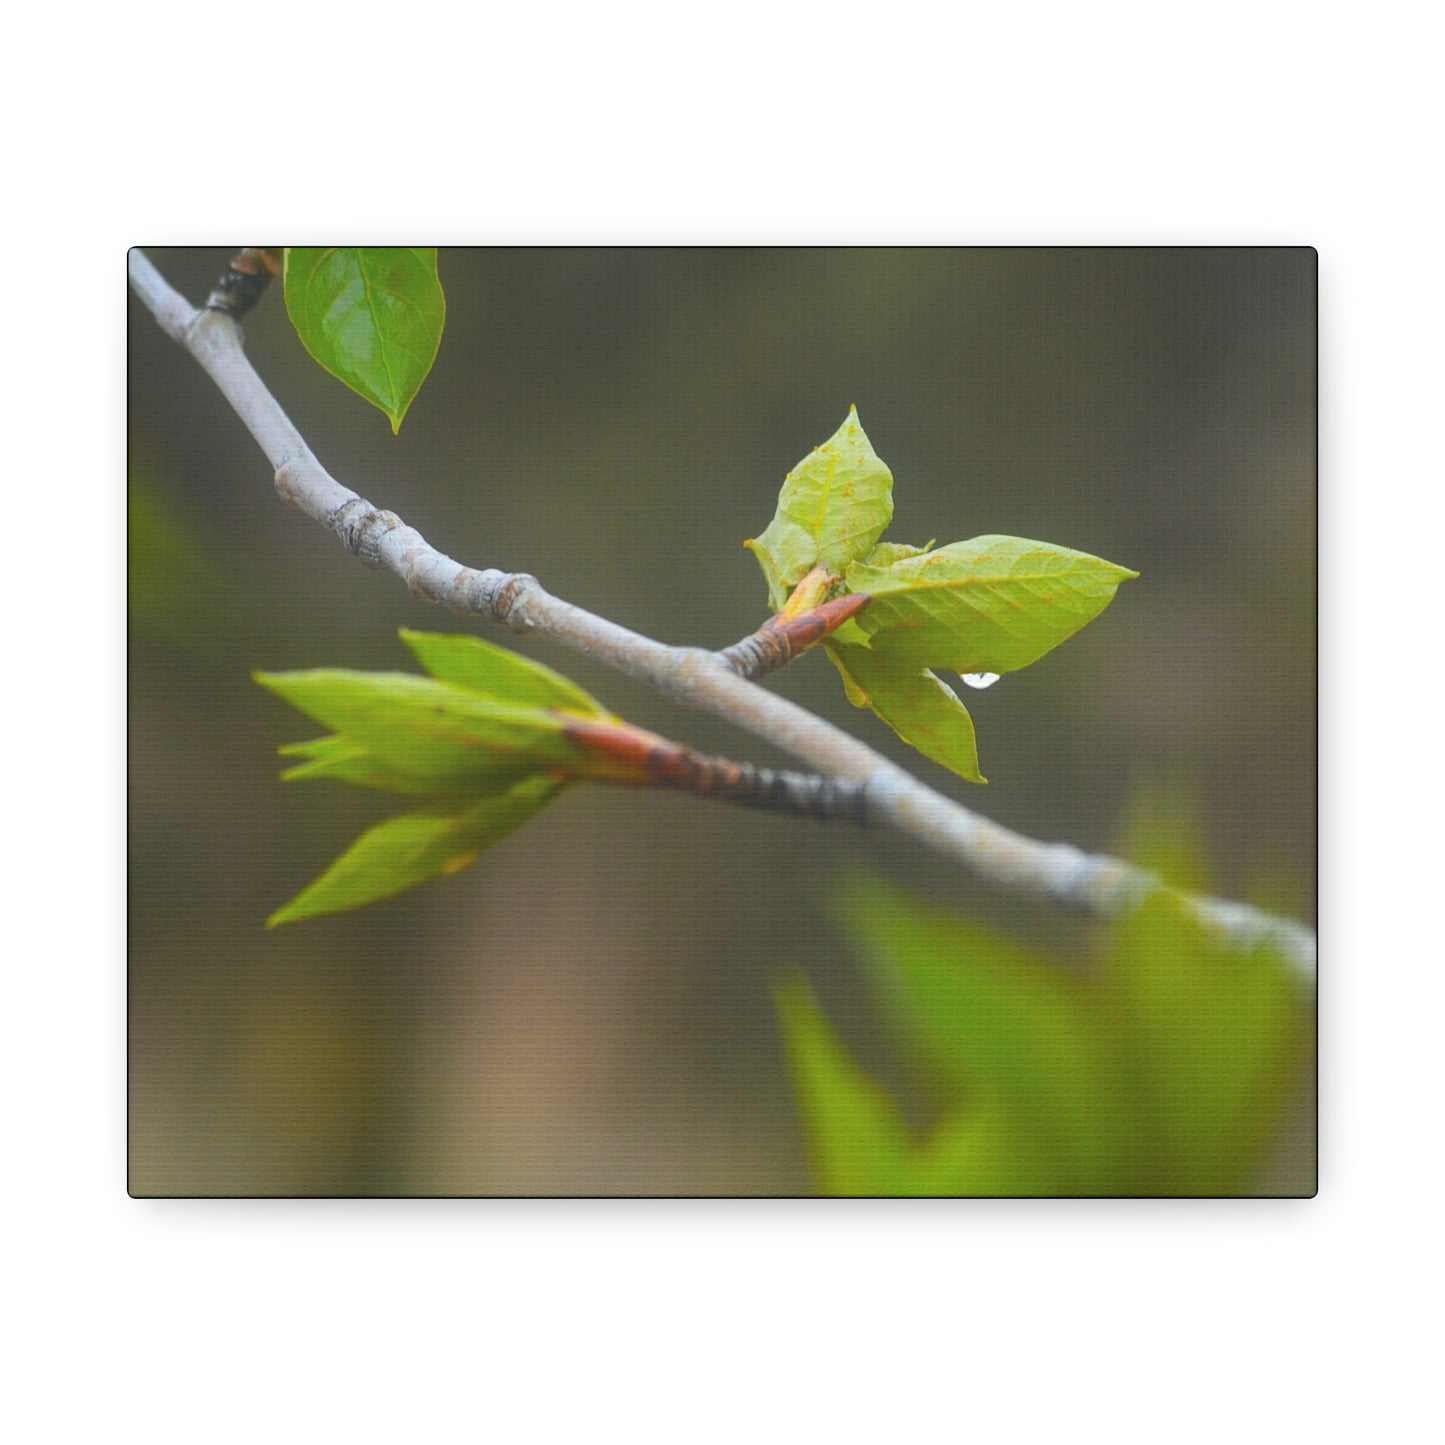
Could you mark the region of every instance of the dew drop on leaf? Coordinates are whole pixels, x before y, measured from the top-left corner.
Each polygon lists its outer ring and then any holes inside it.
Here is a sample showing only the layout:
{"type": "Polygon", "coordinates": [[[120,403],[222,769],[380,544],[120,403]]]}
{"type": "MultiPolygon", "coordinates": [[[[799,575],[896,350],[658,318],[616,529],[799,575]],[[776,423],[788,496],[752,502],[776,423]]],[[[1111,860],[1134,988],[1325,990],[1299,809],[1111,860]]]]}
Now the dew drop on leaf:
{"type": "Polygon", "coordinates": [[[999,674],[985,672],[983,673],[959,674],[961,680],[970,687],[977,689],[983,689],[991,686],[999,680],[999,674]]]}

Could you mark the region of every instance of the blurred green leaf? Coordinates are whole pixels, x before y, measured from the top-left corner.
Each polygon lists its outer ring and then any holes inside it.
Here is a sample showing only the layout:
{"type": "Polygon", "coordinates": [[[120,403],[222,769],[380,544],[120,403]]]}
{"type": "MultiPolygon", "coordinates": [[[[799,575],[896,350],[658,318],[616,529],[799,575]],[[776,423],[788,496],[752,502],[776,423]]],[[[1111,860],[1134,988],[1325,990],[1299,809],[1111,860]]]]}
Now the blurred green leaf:
{"type": "Polygon", "coordinates": [[[1142,1196],[1234,1195],[1244,1191],[1297,1092],[1312,1054],[1313,1009],[1287,962],[1270,947],[1225,946],[1184,907],[1175,884],[1208,893],[1195,810],[1179,789],[1139,791],[1121,850],[1170,884],[1121,921],[1100,930],[1101,954],[1072,968],[862,873],[844,880],[833,912],[861,952],[907,1066],[940,1110],[932,1128],[912,1138],[884,1089],[860,1075],[815,1008],[793,1002],[815,1057],[805,1077],[794,1058],[800,1105],[824,1190],[921,1193],[1142,1196]],[[867,1139],[873,1173],[839,1163],[849,1135],[867,1139]]]}
{"type": "Polygon", "coordinates": [[[484,851],[532,817],[567,785],[547,776],[537,775],[521,779],[502,793],[458,809],[438,804],[389,819],[368,830],[318,879],[268,920],[267,928],[355,908],[387,898],[439,876],[453,874],[470,865],[484,851]]]}
{"type": "Polygon", "coordinates": [[[361,837],[327,873],[271,921],[290,921],[372,902],[456,868],[521,822],[563,787],[585,780],[647,786],[656,784],[655,758],[676,745],[614,717],[589,695],[552,670],[472,637],[406,632],[402,636],[431,676],[327,669],[253,675],[257,682],[335,732],[331,735],[286,745],[278,751],[296,761],[282,773],[285,780],[328,780],[434,799],[430,806],[379,825],[361,837]]]}
{"type": "Polygon", "coordinates": [[[879,659],[850,621],[823,645],[842,678],[849,701],[856,707],[869,708],[905,742],[967,780],[981,784],[987,781],[980,773],[974,724],[964,704],[948,686],[927,669],[896,668],[879,659]]]}
{"type": "Polygon", "coordinates": [[[883,566],[855,562],[844,574],[849,591],[869,593],[872,601],[856,620],[880,659],[900,668],[930,668],[960,673],[1005,673],[1027,666],[1071,636],[1105,609],[1121,582],[1138,574],[1086,554],[1026,539],[986,535],[917,555],[896,558],[883,566]]]}
{"type": "Polygon", "coordinates": [[[285,252],[284,288],[287,310],[307,351],[323,368],[389,416],[394,434],[436,359],[445,319],[445,300],[438,276],[436,248],[359,247],[293,247],[285,252]]]}
{"type": "MultiPolygon", "coordinates": [[[[1172,1193],[1218,1195],[1239,1190],[1295,1090],[1311,1046],[1312,1014],[1287,963],[1267,946],[1251,951],[1220,948],[1172,897],[1159,894],[1115,927],[1101,981],[1129,1047],[1120,1054],[1121,1075],[1130,1083],[1157,1142],[1156,1162],[1172,1193]]],[[[1194,806],[1179,790],[1143,790],[1133,801],[1121,851],[1175,886],[1199,892],[1208,886],[1207,871],[1199,855],[1194,806]]]]}
{"type": "Polygon", "coordinates": [[[839,430],[786,475],[773,520],[759,537],[746,543],[758,559],[768,583],[771,606],[778,611],[804,576],[819,564],[840,576],[849,564],[867,555],[888,525],[893,513],[891,472],[874,451],[858,419],[856,408],[852,408],[839,430]]]}
{"type": "Polygon", "coordinates": [[[128,622],[132,630],[194,656],[213,657],[228,650],[221,636],[235,629],[234,616],[224,604],[233,580],[230,558],[221,550],[209,544],[140,466],[131,470],[128,485],[127,545],[128,549],[127,584],[128,622]]]}
{"type": "Polygon", "coordinates": [[[806,981],[794,979],[774,987],[774,998],[802,1122],[819,1187],[828,1194],[873,1196],[904,1193],[911,1140],[905,1123],[889,1093],[857,1067],[833,1032],[806,981]]]}
{"type": "Polygon", "coordinates": [[[911,1053],[948,1096],[983,1108],[1013,1131],[1023,1147],[1016,1168],[1022,1173],[1024,1154],[1048,1166],[1032,1175],[1033,1193],[1109,1193],[1134,1171],[1141,1144],[1128,1097],[1119,1090],[1110,1055],[1111,1039],[1095,985],[1003,938],[860,875],[840,894],[836,910],[864,957],[911,1053]]]}
{"type": "Polygon", "coordinates": [[[985,1101],[954,1108],[918,1143],[903,1168],[908,1187],[899,1191],[910,1195],[964,1197],[1034,1197],[1069,1193],[1058,1171],[1050,1165],[1046,1149],[1036,1148],[997,1102],[985,1101]]]}
{"type": "Polygon", "coordinates": [[[1057,1179],[1041,1158],[1021,1143],[1019,1129],[992,1104],[968,1105],[952,1110],[922,1137],[914,1137],[889,1093],[857,1066],[827,1021],[806,981],[795,979],[775,987],[774,997],[814,1174],[823,1193],[848,1196],[1013,1196],[1058,1193],[1057,1179]]]}
{"type": "Polygon", "coordinates": [[[1120,927],[1103,981],[1128,1045],[1119,1055],[1121,1077],[1130,1084],[1157,1146],[1154,1161],[1162,1191],[1179,1195],[1230,1195],[1240,1190],[1296,1086],[1308,1041],[1308,1015],[1286,964],[1272,950],[1226,951],[1210,943],[1198,924],[1168,897],[1154,897],[1120,927]]]}
{"type": "Polygon", "coordinates": [[[1194,893],[1205,893],[1211,889],[1211,872],[1200,841],[1204,833],[1200,799],[1186,783],[1141,777],[1131,785],[1124,814],[1114,841],[1116,854],[1150,870],[1173,888],[1194,893]]]}
{"type": "Polygon", "coordinates": [[[610,712],[573,682],[548,667],[470,635],[425,633],[403,629],[400,635],[425,670],[435,679],[487,696],[494,701],[516,706],[563,709],[589,718],[610,719],[610,712]]]}

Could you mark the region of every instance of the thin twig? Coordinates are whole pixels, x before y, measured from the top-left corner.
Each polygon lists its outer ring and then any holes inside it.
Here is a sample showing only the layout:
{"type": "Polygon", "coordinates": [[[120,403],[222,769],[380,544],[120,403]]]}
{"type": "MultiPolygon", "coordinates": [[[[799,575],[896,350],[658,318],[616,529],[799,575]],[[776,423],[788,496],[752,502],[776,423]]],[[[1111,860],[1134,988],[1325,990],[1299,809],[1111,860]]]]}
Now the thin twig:
{"type": "MultiPolygon", "coordinates": [[[[171,288],[141,251],[129,252],[130,284],[161,326],[206,369],[268,457],[281,498],[324,525],[365,564],[396,573],[415,596],[462,615],[478,615],[552,639],[659,689],[682,704],[712,711],[808,763],[826,777],[861,786],[866,823],[888,823],[955,859],[982,881],[1102,917],[1119,916],[1165,888],[1156,875],[1107,856],[1087,854],[1069,844],[1042,844],[995,824],[926,786],[860,741],[739,675],[724,655],[700,649],[666,646],[552,596],[529,574],[470,568],[439,552],[394,513],[379,509],[329,476],[245,357],[240,329],[229,315],[195,308],[171,288]]],[[[1283,953],[1312,989],[1317,965],[1313,931],[1242,904],[1176,894],[1222,944],[1247,949],[1269,942],[1283,953]]]]}
{"type": "Polygon", "coordinates": [[[690,793],[696,796],[789,814],[821,822],[843,819],[864,827],[867,822],[865,783],[769,768],[700,753],[638,727],[569,717],[563,723],[563,734],[593,759],[603,759],[619,771],[582,769],[579,776],[629,787],[660,787],[690,793]]]}
{"type": "Polygon", "coordinates": [[[869,595],[855,593],[839,597],[796,615],[781,612],[768,618],[749,636],[720,651],[717,655],[740,676],[754,681],[793,661],[866,607],[871,599],[869,595]]]}

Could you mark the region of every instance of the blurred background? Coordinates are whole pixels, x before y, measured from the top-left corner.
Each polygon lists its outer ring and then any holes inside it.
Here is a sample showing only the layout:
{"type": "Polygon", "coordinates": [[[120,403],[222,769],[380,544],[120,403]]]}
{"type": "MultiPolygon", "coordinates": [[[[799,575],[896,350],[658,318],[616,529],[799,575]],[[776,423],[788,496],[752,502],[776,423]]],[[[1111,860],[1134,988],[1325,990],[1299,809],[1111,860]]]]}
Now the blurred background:
{"type": "MultiPolygon", "coordinates": [[[[1029,836],[1109,851],[1136,785],[1171,779],[1194,793],[1221,894],[1251,894],[1314,923],[1316,764],[1316,253],[1307,249],[533,249],[442,250],[448,319],[437,363],[395,439],[384,416],[322,372],[300,348],[276,284],[246,321],[248,354],[330,472],[464,563],[532,572],[555,594],[664,642],[722,647],[767,615],[765,583],[742,542],[767,526],[785,472],[856,407],[896,486],[891,541],[945,543],[993,531],[1054,542],[1139,570],[1100,619],[1034,666],[969,696],[987,788],[970,787],[903,746],[870,714],[853,710],[821,653],[767,684],[857,734],[941,790],[1029,836]]],[[[129,338],[130,1188],[134,1194],[790,1194],[810,1191],[768,984],[802,970],[859,1059],[884,1078],[896,1067],[855,963],[826,906],[843,867],[859,863],[1073,960],[1087,955],[1089,930],[979,888],[905,837],[832,830],[682,798],[574,791],[461,875],[355,914],[265,932],[264,921],[396,803],[355,789],[281,785],[275,747],[318,730],[249,680],[250,671],[323,666],[411,670],[397,629],[468,630],[353,559],[322,529],[276,500],[267,461],[207,377],[131,297],[129,338]]],[[[776,765],[791,761],[709,715],[689,713],[576,655],[475,623],[480,635],[556,666],[630,720],[703,749],[776,765]]],[[[1304,1097],[1257,1185],[1286,1192],[1313,1171],[1312,1101],[1304,1097]]],[[[235,248],[147,250],[172,285],[199,304],[235,248]]]]}

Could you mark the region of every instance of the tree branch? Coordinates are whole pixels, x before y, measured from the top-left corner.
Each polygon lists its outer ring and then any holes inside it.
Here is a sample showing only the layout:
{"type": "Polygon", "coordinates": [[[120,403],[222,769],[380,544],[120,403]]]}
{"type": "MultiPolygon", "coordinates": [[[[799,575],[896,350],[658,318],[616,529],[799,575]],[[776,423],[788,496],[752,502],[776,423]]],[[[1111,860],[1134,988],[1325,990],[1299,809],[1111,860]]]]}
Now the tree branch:
{"type": "MultiPolygon", "coordinates": [[[[130,285],[166,333],[183,346],[210,375],[270,460],[280,497],[329,529],[360,561],[400,576],[412,595],[458,614],[481,616],[559,642],[666,693],[681,704],[712,711],[799,758],[829,778],[859,785],[866,824],[891,824],[959,862],[980,880],[1101,917],[1118,916],[1164,888],[1157,876],[1120,861],[1060,843],[1046,844],[1018,835],[932,790],[855,738],[739,675],[737,647],[724,653],[661,644],[550,595],[532,575],[468,567],[436,550],[413,528],[336,481],[319,462],[246,358],[239,325],[225,312],[195,308],[173,290],[139,249],[129,252],[130,285]]],[[[1176,894],[1221,943],[1242,949],[1269,942],[1284,952],[1303,980],[1314,987],[1316,940],[1312,930],[1237,903],[1176,894]]]]}

